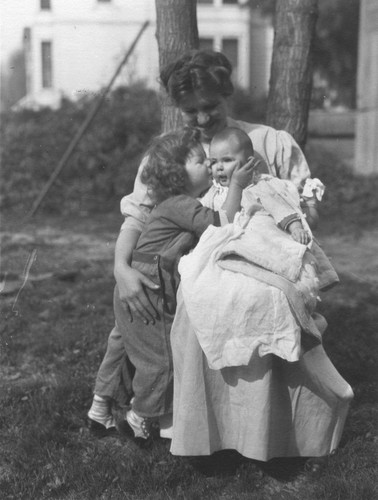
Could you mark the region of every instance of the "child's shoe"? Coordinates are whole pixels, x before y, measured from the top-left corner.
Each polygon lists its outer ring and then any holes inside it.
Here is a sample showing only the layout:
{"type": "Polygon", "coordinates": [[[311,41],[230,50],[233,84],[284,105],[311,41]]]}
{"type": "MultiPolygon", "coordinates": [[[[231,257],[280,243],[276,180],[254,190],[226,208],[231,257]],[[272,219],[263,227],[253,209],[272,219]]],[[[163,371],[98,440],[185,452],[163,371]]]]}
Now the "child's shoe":
{"type": "Polygon", "coordinates": [[[156,419],[138,416],[133,409],[127,411],[124,421],[119,424],[120,431],[129,436],[133,438],[138,445],[145,447],[150,445],[157,431],[157,423],[156,419]]]}
{"type": "Polygon", "coordinates": [[[109,400],[97,395],[94,395],[92,405],[88,413],[88,425],[89,429],[92,433],[98,437],[104,437],[113,434],[117,431],[114,418],[112,414],[109,400]]]}

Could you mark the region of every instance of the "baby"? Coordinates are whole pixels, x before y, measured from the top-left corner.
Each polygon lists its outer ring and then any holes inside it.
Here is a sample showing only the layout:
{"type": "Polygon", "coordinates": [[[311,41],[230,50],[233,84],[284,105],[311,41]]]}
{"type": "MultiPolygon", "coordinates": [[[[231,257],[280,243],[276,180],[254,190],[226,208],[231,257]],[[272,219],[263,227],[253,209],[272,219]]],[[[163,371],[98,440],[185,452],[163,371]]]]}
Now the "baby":
{"type": "MultiPolygon", "coordinates": [[[[262,172],[262,163],[255,159],[252,183],[243,191],[241,212],[235,217],[233,224],[219,228],[209,227],[192,253],[182,258],[179,266],[183,296],[190,320],[211,368],[218,369],[228,366],[248,364],[253,354],[263,355],[272,353],[289,361],[296,361],[300,357],[304,340],[303,331],[307,340],[321,342],[321,334],[312,318],[316,308],[319,289],[322,285],[317,259],[311,249],[320,247],[315,243],[308,223],[300,207],[300,197],[294,184],[289,181],[279,179],[262,172]]],[[[213,185],[201,200],[202,204],[216,211],[224,204],[233,170],[253,156],[253,147],[249,136],[239,129],[227,128],[214,136],[210,146],[210,160],[212,165],[213,185]]],[[[337,282],[337,276],[333,269],[327,268],[327,278],[337,282]]]]}
{"type": "MultiPolygon", "coordinates": [[[[253,180],[250,187],[245,189],[242,205],[246,213],[251,216],[264,209],[273,217],[279,227],[290,234],[296,242],[306,245],[311,242],[311,233],[308,224],[302,220],[304,219],[299,206],[299,197],[296,189],[292,183],[288,181],[281,180],[261,172],[262,162],[256,160],[253,180]]],[[[216,204],[221,203],[226,194],[233,171],[238,164],[244,164],[254,153],[252,142],[248,135],[240,129],[229,127],[217,134],[213,139],[210,146],[210,159],[212,166],[214,185],[202,202],[208,207],[208,200],[212,197],[216,204]]]]}

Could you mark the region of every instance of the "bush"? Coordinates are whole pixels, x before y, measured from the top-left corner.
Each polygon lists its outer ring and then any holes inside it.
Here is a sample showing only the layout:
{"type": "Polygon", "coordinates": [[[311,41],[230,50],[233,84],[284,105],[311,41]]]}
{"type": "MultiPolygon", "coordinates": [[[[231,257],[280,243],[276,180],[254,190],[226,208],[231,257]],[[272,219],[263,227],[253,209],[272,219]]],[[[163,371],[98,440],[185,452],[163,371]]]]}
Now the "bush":
{"type": "Polygon", "coordinates": [[[248,92],[240,88],[235,88],[234,94],[230,98],[230,105],[229,107],[231,116],[238,120],[245,121],[251,123],[265,123],[266,117],[267,97],[256,98],[252,98],[248,92]]]}
{"type": "MultiPolygon", "coordinates": [[[[139,85],[132,87],[120,87],[113,91],[106,99],[94,120],[90,125],[76,149],[44,199],[40,210],[65,214],[93,211],[107,211],[118,206],[121,197],[132,191],[134,178],[142,155],[151,137],[160,132],[160,104],[155,92],[139,85]]],[[[24,110],[5,114],[1,119],[2,159],[2,173],[1,204],[3,208],[23,214],[29,211],[93,106],[94,98],[84,98],[78,102],[64,101],[58,110],[44,109],[37,111],[24,110]]]]}

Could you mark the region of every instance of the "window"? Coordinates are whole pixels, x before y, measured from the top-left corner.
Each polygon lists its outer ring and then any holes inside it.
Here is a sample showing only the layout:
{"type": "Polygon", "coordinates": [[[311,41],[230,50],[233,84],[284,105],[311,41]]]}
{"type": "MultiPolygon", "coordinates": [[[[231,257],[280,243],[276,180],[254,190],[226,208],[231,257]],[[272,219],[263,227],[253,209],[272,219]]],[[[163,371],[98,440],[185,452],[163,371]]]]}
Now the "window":
{"type": "Polygon", "coordinates": [[[223,0],[223,4],[238,4],[238,0],[223,0]]]}
{"type": "Polygon", "coordinates": [[[203,50],[213,50],[213,48],[214,40],[211,38],[200,38],[199,43],[199,48],[203,50]]]}
{"type": "Polygon", "coordinates": [[[42,70],[42,88],[52,88],[52,42],[48,41],[43,41],[41,44],[41,48],[42,70]]]}
{"type": "Polygon", "coordinates": [[[51,10],[51,1],[49,0],[40,0],[40,9],[43,10],[51,10]]]}
{"type": "Polygon", "coordinates": [[[222,41],[222,51],[232,64],[234,77],[236,77],[238,73],[238,39],[234,38],[224,38],[222,41]]]}

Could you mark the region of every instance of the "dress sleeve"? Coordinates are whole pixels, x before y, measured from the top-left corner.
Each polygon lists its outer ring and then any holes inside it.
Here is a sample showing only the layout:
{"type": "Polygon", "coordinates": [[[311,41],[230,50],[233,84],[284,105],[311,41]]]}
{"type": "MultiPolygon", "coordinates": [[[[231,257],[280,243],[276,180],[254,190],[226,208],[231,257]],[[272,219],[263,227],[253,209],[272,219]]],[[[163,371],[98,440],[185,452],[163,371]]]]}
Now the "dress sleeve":
{"type": "Polygon", "coordinates": [[[147,161],[147,157],[145,157],[140,164],[134,184],[134,188],[132,193],[122,198],[120,205],[122,215],[125,216],[125,221],[121,227],[121,231],[127,228],[137,229],[141,231],[148,216],[153,207],[153,203],[147,191],[147,186],[141,182],[141,173],[147,161]]]}
{"type": "Polygon", "coordinates": [[[299,192],[301,192],[306,181],[311,175],[310,170],[305,157],[301,149],[292,136],[287,131],[277,131],[277,144],[276,159],[277,177],[292,181],[296,186],[299,192]]]}

